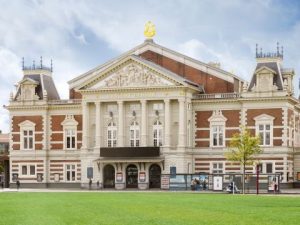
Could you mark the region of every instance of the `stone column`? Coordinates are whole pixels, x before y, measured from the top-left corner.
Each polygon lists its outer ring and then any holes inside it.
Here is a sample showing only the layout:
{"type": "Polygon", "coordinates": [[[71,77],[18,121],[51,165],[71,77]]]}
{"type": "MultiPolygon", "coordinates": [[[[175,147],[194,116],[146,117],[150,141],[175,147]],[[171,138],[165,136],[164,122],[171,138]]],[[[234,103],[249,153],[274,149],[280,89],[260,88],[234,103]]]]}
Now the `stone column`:
{"type": "Polygon", "coordinates": [[[99,149],[101,144],[101,102],[95,102],[96,108],[96,115],[95,124],[96,122],[95,127],[95,148],[99,149]]]}
{"type": "Polygon", "coordinates": [[[185,99],[178,99],[179,103],[179,119],[178,136],[178,147],[184,147],[186,144],[186,116],[185,99]]]}
{"type": "Polygon", "coordinates": [[[122,101],[118,101],[118,135],[117,146],[120,147],[124,147],[124,102],[122,101]]]}
{"type": "Polygon", "coordinates": [[[82,111],[83,131],[83,140],[82,147],[83,149],[87,149],[89,145],[89,107],[89,103],[87,102],[83,102],[82,108],[83,112],[82,111]]]}
{"type": "Polygon", "coordinates": [[[145,147],[146,145],[147,147],[147,101],[145,100],[141,100],[141,146],[145,147]]]}
{"type": "Polygon", "coordinates": [[[170,99],[165,99],[164,102],[165,106],[164,108],[165,110],[164,115],[165,119],[164,126],[164,143],[165,147],[169,147],[170,145],[170,131],[171,129],[170,124],[171,126],[170,121],[170,99]]]}

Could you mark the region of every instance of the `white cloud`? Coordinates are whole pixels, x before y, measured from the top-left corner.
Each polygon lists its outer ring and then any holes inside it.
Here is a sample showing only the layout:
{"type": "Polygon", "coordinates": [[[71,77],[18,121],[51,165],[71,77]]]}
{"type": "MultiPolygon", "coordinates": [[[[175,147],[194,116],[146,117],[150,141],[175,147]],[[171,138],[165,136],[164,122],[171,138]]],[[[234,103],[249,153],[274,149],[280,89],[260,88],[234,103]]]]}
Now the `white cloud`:
{"type": "MultiPolygon", "coordinates": [[[[218,60],[223,68],[236,73],[249,81],[255,65],[255,43],[259,43],[266,50],[271,51],[275,50],[277,40],[285,46],[285,65],[296,68],[296,73],[300,71],[299,37],[300,33],[299,11],[297,9],[297,2],[288,4],[270,0],[266,1],[244,1],[234,0],[230,1],[218,0],[213,1],[181,0],[173,1],[147,0],[143,1],[133,0],[124,2],[115,0],[110,1],[56,0],[46,1],[42,0],[20,1],[10,1],[0,0],[5,7],[0,8],[0,105],[7,104],[9,91],[13,89],[13,84],[22,78],[21,65],[20,61],[23,55],[26,62],[39,59],[40,54],[44,56],[46,65],[52,57],[54,61],[54,79],[62,98],[68,97],[68,90],[67,81],[101,63],[143,42],[143,26],[146,21],[151,20],[156,24],[157,32],[155,41],[169,48],[176,50],[205,62],[218,60]]],[[[2,116],[5,111],[1,109],[0,129],[7,130],[7,116],[2,116]]]]}

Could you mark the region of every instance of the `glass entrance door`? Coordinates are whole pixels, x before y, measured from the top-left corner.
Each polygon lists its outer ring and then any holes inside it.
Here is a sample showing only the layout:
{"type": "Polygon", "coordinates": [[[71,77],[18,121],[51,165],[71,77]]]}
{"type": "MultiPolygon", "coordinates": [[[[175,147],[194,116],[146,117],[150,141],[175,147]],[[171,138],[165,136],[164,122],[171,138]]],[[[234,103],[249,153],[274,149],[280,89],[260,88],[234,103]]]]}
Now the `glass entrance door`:
{"type": "Polygon", "coordinates": [[[115,186],[115,170],[113,166],[111,165],[107,165],[104,167],[103,174],[104,175],[103,178],[104,178],[103,185],[104,188],[114,188],[115,186]]]}
{"type": "Polygon", "coordinates": [[[154,164],[150,166],[149,171],[149,188],[160,188],[161,184],[161,169],[159,165],[155,164],[154,164]]]}
{"type": "Polygon", "coordinates": [[[126,187],[129,188],[137,188],[138,186],[138,169],[134,164],[133,166],[132,164],[128,166],[126,170],[126,187]]]}

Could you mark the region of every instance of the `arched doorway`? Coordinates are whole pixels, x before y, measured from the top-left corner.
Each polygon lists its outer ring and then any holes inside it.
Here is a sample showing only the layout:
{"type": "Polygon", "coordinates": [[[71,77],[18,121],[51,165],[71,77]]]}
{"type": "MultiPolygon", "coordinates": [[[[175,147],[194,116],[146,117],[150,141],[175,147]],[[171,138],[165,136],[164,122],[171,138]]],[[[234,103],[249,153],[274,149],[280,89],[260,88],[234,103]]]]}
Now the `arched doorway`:
{"type": "Polygon", "coordinates": [[[156,164],[152,164],[149,169],[149,188],[160,188],[161,186],[161,170],[160,166],[156,164]]]}
{"type": "Polygon", "coordinates": [[[138,186],[138,169],[135,165],[131,164],[126,168],[126,187],[129,188],[137,188],[138,186]]]}
{"type": "Polygon", "coordinates": [[[115,170],[113,166],[111,165],[106,165],[103,170],[103,187],[106,188],[114,188],[115,186],[115,170]]]}

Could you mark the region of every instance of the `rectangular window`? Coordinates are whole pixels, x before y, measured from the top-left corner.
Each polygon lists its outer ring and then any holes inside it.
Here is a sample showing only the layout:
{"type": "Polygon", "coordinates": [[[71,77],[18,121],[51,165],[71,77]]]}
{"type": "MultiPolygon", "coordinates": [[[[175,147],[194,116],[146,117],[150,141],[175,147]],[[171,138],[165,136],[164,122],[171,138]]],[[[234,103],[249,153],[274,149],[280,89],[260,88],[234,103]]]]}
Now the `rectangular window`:
{"type": "Polygon", "coordinates": [[[260,124],[258,128],[259,135],[260,139],[260,145],[266,146],[270,146],[271,144],[271,128],[270,124],[260,124]]]}
{"type": "Polygon", "coordinates": [[[71,181],[76,181],[76,165],[74,164],[70,164],[66,165],[66,181],[73,182],[71,181]]]}
{"type": "Polygon", "coordinates": [[[212,129],[212,145],[215,147],[220,146],[224,146],[224,126],[222,125],[213,125],[211,129],[212,129]]]}
{"type": "Polygon", "coordinates": [[[33,148],[33,130],[23,130],[23,145],[24,149],[28,150],[32,150],[33,148]]]}
{"type": "Polygon", "coordinates": [[[35,176],[36,174],[36,166],[34,165],[22,165],[21,168],[21,176],[35,176]]]}
{"type": "Polygon", "coordinates": [[[212,163],[212,173],[215,174],[222,174],[223,172],[223,163],[212,163]]]}
{"type": "Polygon", "coordinates": [[[266,166],[266,173],[273,173],[273,163],[267,163],[266,166]]]}
{"type": "Polygon", "coordinates": [[[66,129],[65,131],[66,145],[66,149],[75,149],[76,145],[76,133],[75,129],[66,129]]]}

